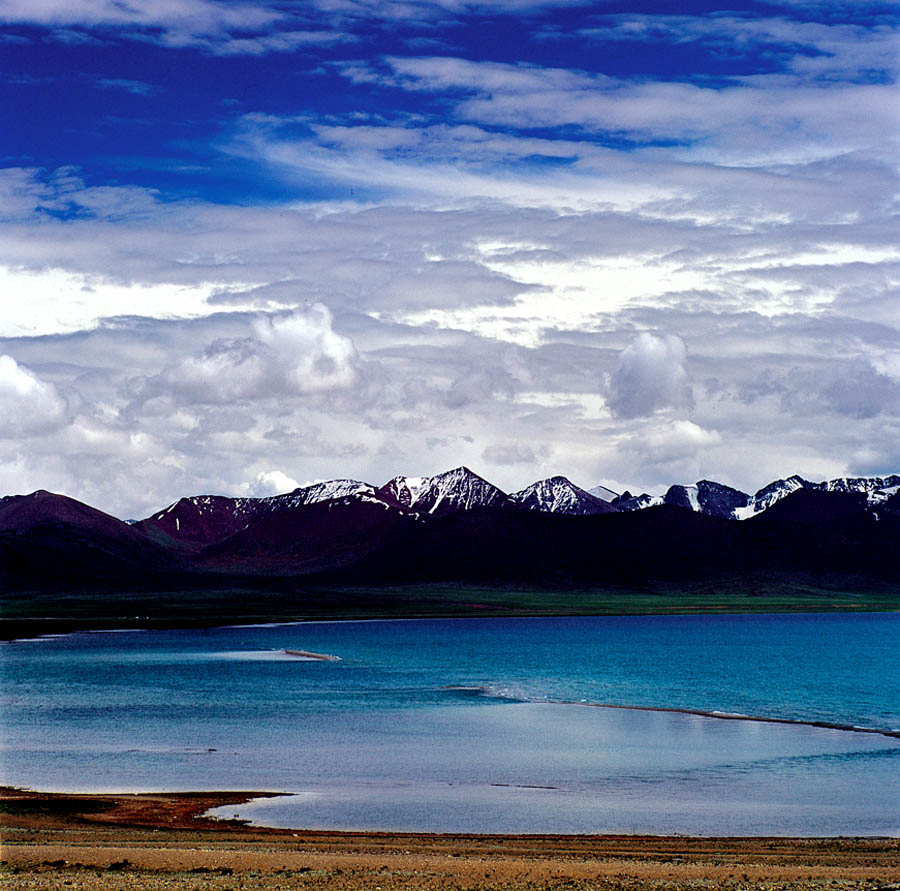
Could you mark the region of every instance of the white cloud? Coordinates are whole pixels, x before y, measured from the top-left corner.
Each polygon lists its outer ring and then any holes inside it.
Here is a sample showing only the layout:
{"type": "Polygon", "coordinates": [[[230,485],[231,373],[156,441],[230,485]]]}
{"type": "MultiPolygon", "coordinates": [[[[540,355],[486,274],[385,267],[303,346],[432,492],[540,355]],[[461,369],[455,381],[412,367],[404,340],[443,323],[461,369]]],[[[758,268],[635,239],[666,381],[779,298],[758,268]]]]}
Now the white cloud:
{"type": "Polygon", "coordinates": [[[874,73],[897,72],[897,31],[885,24],[866,25],[804,21],[784,17],[756,18],[718,14],[701,17],[686,15],[619,15],[607,17],[602,25],[579,30],[575,36],[600,43],[622,41],[661,44],[702,43],[737,56],[753,53],[765,53],[768,57],[780,60],[788,71],[804,76],[825,77],[871,77],[874,73]]]}
{"type": "Polygon", "coordinates": [[[295,31],[281,31],[277,33],[260,35],[249,37],[230,37],[224,40],[210,41],[206,44],[210,50],[220,55],[260,55],[271,52],[291,52],[301,47],[320,46],[328,46],[339,43],[351,43],[356,39],[353,35],[341,32],[320,30],[320,31],[299,30],[295,31]]]}
{"type": "Polygon", "coordinates": [[[643,431],[631,440],[631,448],[648,463],[670,465],[695,457],[697,453],[721,443],[721,435],[716,430],[707,430],[690,421],[678,420],[664,426],[654,426],[649,430],[643,431]]]}
{"type": "Polygon", "coordinates": [[[91,25],[135,24],[155,26],[172,23],[188,22],[205,29],[215,29],[222,26],[230,26],[248,28],[257,27],[281,18],[278,13],[264,5],[244,4],[226,4],[205,0],[134,0],[127,4],[111,0],[46,0],[36,3],[31,0],[5,0],[0,13],[0,19],[7,22],[26,22],[32,24],[68,24],[91,25]]]}
{"type": "Polygon", "coordinates": [[[642,331],[621,354],[616,368],[609,381],[609,406],[615,416],[621,418],[635,418],[649,415],[661,409],[687,407],[693,405],[693,394],[685,366],[687,354],[684,342],[675,335],[660,336],[642,331]]]}
{"type": "Polygon", "coordinates": [[[386,22],[428,26],[433,20],[471,13],[473,9],[490,14],[517,14],[546,7],[578,5],[579,0],[499,0],[474,4],[455,0],[410,0],[388,3],[371,0],[310,0],[301,4],[286,4],[268,0],[257,2],[231,2],[215,0],[132,0],[126,4],[117,0],[5,0],[0,6],[0,22],[47,27],[56,40],[70,44],[91,42],[91,31],[113,31],[123,38],[156,42],[175,48],[191,47],[222,55],[288,52],[303,46],[351,42],[357,39],[350,29],[365,30],[386,22]]]}
{"type": "Polygon", "coordinates": [[[258,320],[254,326],[259,340],[271,349],[284,373],[288,390],[300,393],[349,386],[356,380],[357,352],[350,338],[336,333],[332,326],[333,317],[329,309],[322,304],[314,304],[306,309],[276,316],[268,316],[258,320]]]}
{"type": "Polygon", "coordinates": [[[880,374],[900,383],[900,348],[896,348],[877,355],[872,356],[870,360],[875,370],[880,374]]]}
{"type": "Polygon", "coordinates": [[[590,133],[611,132],[640,142],[666,140],[687,143],[667,153],[671,156],[748,165],[778,162],[798,163],[881,146],[887,151],[888,135],[896,132],[899,119],[893,84],[817,81],[764,74],[714,87],[688,81],[633,81],[571,70],[447,57],[389,57],[390,73],[383,73],[361,63],[345,66],[343,74],[355,82],[379,81],[393,86],[455,97],[455,112],[458,119],[495,127],[518,129],[579,127],[590,133]]]}
{"type": "Polygon", "coordinates": [[[43,0],[39,4],[27,0],[5,0],[0,10],[0,21],[11,24],[43,25],[48,27],[71,26],[87,28],[150,29],[160,32],[161,39],[172,45],[188,45],[203,37],[226,34],[231,30],[258,30],[272,26],[285,16],[274,7],[261,4],[222,3],[206,0],[136,0],[125,4],[114,0],[43,0]]]}
{"type": "Polygon", "coordinates": [[[248,485],[248,493],[253,497],[266,497],[290,492],[300,487],[300,483],[296,480],[279,470],[271,470],[258,473],[253,483],[248,485]]]}
{"type": "Polygon", "coordinates": [[[0,289],[8,298],[0,322],[0,336],[36,336],[78,331],[97,326],[105,318],[126,315],[187,318],[207,315],[209,311],[208,298],[214,289],[212,285],[184,286],[169,284],[133,284],[123,285],[100,276],[87,276],[58,268],[29,271],[0,266],[0,289]]]}
{"type": "Polygon", "coordinates": [[[20,365],[10,355],[0,355],[0,438],[12,438],[20,436],[30,436],[48,432],[66,423],[67,404],[54,385],[42,380],[29,369],[20,365]]]}
{"type": "MultiPolygon", "coordinates": [[[[2,226],[2,260],[16,278],[37,285],[4,306],[3,318],[21,321],[0,348],[65,396],[78,423],[0,442],[0,466],[18,469],[6,492],[41,486],[61,490],[123,516],[144,516],[186,493],[246,494],[260,472],[276,468],[298,480],[350,476],[377,482],[399,473],[433,473],[464,462],[510,491],[557,471],[590,485],[658,491],[705,475],[748,491],[793,470],[823,479],[856,469],[890,457],[890,389],[860,362],[889,378],[897,340],[895,233],[888,212],[893,176],[885,167],[856,157],[784,172],[702,167],[608,153],[602,188],[622,194],[614,207],[591,198],[576,210],[569,195],[536,207],[529,183],[510,176],[515,201],[451,201],[452,166],[438,176],[443,192],[414,201],[400,188],[392,204],[259,208],[137,201],[133,194],[107,194],[116,214],[50,221],[35,208],[42,202],[89,200],[75,173],[13,176],[18,211],[2,226]],[[678,340],[656,351],[639,347],[640,331],[677,332],[692,348],[684,357],[678,340]],[[631,342],[632,376],[619,379],[619,400],[599,382],[611,382],[631,342]],[[856,380],[866,385],[867,409],[847,424],[856,380]],[[671,193],[668,201],[653,201],[631,185],[656,181],[671,193]],[[330,305],[331,315],[294,309],[318,303],[330,305]],[[688,390],[678,390],[679,369],[690,376],[688,390]],[[44,336],[30,337],[29,318],[44,336]],[[696,403],[686,421],[690,389],[696,403]],[[620,412],[611,416],[604,394],[620,412]]],[[[467,136],[454,129],[425,136],[436,148],[467,136]]],[[[472,146],[485,143],[485,130],[477,127],[472,146]]],[[[590,185],[600,166],[582,174],[590,185]]]]}
{"type": "Polygon", "coordinates": [[[331,313],[323,304],[315,304],[307,308],[256,319],[252,327],[255,336],[217,339],[206,346],[202,352],[185,358],[147,382],[145,396],[149,400],[169,391],[190,404],[223,404],[281,396],[293,396],[349,386],[356,381],[357,352],[351,340],[333,330],[331,313]]]}
{"type": "MultiPolygon", "coordinates": [[[[748,490],[793,470],[817,478],[855,471],[897,471],[900,286],[896,225],[896,37],[882,22],[867,27],[741,16],[609,16],[594,2],[591,33],[531,31],[536,40],[595,41],[597,69],[603,68],[603,40],[702,44],[702,53],[765,55],[775,73],[710,81],[688,75],[680,82],[614,78],[581,70],[458,58],[452,42],[429,44],[438,55],[324,63],[319,73],[338,73],[366,102],[381,112],[244,114],[211,150],[228,153],[289,194],[332,189],[344,200],[253,207],[174,200],[147,188],[87,185],[74,168],[0,170],[0,373],[0,493],[42,486],[59,489],[125,516],[142,516],[185,493],[270,494],[307,479],[353,476],[377,482],[399,473],[431,473],[465,462],[512,490],[553,472],[618,489],[661,488],[705,476],[748,490]]],[[[274,53],[354,41],[353,54],[372,48],[373,25],[391,20],[428,28],[477,14],[507,15],[570,1],[312,0],[308,3],[114,0],[10,0],[0,4],[0,20],[44,26],[44,39],[81,43],[134,39],[221,55],[274,53]]],[[[106,69],[100,86],[146,94],[148,85],[106,69]]]]}

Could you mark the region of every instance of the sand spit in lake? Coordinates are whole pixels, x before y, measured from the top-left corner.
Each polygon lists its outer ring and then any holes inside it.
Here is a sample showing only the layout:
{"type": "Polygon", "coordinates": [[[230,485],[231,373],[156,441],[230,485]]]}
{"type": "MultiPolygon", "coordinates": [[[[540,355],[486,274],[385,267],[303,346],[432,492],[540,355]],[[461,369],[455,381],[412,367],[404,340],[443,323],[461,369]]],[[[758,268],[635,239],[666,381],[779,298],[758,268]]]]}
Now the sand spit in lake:
{"type": "Polygon", "coordinates": [[[208,808],[241,803],[265,793],[172,793],[125,795],[59,795],[4,789],[0,791],[0,825],[2,829],[1,883],[9,889],[93,891],[151,891],[168,888],[232,891],[236,889],[341,889],[345,891],[413,889],[576,891],[623,889],[663,891],[738,891],[807,891],[811,889],[900,891],[900,842],[896,839],[697,838],[630,836],[513,836],[299,831],[250,827],[234,821],[216,821],[201,816],[208,808]]]}
{"type": "Polygon", "coordinates": [[[341,657],[329,654],[325,654],[303,650],[289,649],[284,649],[284,654],[304,659],[323,661],[341,661],[341,657]]]}

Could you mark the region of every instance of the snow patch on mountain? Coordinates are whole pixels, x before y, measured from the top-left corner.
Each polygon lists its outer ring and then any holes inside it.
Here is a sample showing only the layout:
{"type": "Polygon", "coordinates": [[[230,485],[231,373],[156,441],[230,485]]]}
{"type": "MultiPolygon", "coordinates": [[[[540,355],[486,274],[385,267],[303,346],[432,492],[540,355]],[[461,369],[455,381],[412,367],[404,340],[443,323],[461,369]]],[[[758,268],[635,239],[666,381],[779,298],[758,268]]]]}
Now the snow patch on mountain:
{"type": "Polygon", "coordinates": [[[183,498],[137,524],[146,531],[153,529],[184,542],[200,546],[220,541],[247,528],[262,516],[322,502],[364,501],[377,503],[389,510],[399,510],[424,519],[459,511],[486,508],[513,508],[550,513],[581,515],[640,510],[666,503],[713,517],[743,520],[759,515],[784,498],[801,489],[864,495],[870,510],[894,511],[900,487],[900,475],[881,477],[850,477],[815,483],[796,475],[770,483],[752,496],[708,479],[689,485],[673,485],[662,495],[615,493],[601,486],[585,491],[563,476],[549,477],[510,495],[463,466],[429,477],[396,477],[378,488],[358,480],[344,478],[313,483],[286,494],[259,498],[204,495],[183,498]]]}
{"type": "Polygon", "coordinates": [[[665,503],[665,497],[660,495],[651,495],[644,493],[634,496],[627,490],[611,502],[613,507],[621,511],[629,511],[640,510],[661,505],[665,503]]]}
{"type": "Polygon", "coordinates": [[[510,503],[506,493],[465,467],[459,467],[431,477],[396,477],[376,490],[376,494],[418,513],[440,516],[458,510],[468,510],[486,507],[505,507],[510,503]]]}
{"type": "Polygon", "coordinates": [[[418,499],[426,478],[397,476],[375,491],[381,495],[401,506],[410,508],[418,499]]]}
{"type": "Polygon", "coordinates": [[[271,504],[272,508],[278,510],[306,505],[348,496],[365,493],[370,494],[374,492],[374,487],[367,483],[352,479],[337,479],[317,482],[307,486],[299,488],[288,494],[273,496],[259,500],[271,504]]]}
{"type": "Polygon", "coordinates": [[[590,494],[601,499],[605,502],[609,503],[619,497],[619,494],[608,488],[601,485],[598,485],[586,491],[590,494]]]}
{"type": "Polygon", "coordinates": [[[564,476],[556,476],[537,482],[526,488],[509,496],[511,501],[518,507],[527,510],[575,515],[590,515],[615,511],[607,501],[575,485],[564,476]]]}
{"type": "Polygon", "coordinates": [[[769,484],[754,495],[747,507],[740,511],[737,519],[746,519],[761,513],[783,498],[800,489],[807,489],[830,492],[864,494],[869,507],[873,508],[887,501],[900,485],[900,476],[840,478],[814,483],[795,475],[783,480],[779,480],[769,484]]]}
{"type": "Polygon", "coordinates": [[[826,491],[852,492],[866,495],[870,505],[877,504],[886,500],[900,489],[900,475],[892,475],[887,477],[853,478],[838,478],[819,485],[824,487],[826,491]]]}

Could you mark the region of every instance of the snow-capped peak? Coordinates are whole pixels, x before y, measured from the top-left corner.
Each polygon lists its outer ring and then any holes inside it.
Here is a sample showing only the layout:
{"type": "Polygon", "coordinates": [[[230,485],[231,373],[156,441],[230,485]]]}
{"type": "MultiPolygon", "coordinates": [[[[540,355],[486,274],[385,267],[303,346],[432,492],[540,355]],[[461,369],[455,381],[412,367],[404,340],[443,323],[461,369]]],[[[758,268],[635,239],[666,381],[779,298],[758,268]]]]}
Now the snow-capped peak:
{"type": "Polygon", "coordinates": [[[692,486],[677,485],[670,487],[665,496],[665,503],[685,507],[695,512],[727,519],[737,519],[737,512],[745,508],[750,500],[750,496],[743,492],[710,480],[701,480],[692,486]]]}
{"type": "Polygon", "coordinates": [[[455,511],[486,507],[502,507],[508,503],[508,495],[464,466],[429,477],[396,477],[377,490],[377,494],[402,506],[424,514],[441,515],[455,511]]]}
{"type": "Polygon", "coordinates": [[[411,507],[417,500],[425,479],[421,477],[411,477],[397,476],[386,483],[376,491],[382,495],[404,507],[411,507]]]}
{"type": "Polygon", "coordinates": [[[367,483],[352,479],[342,479],[321,481],[296,489],[292,492],[284,495],[273,496],[264,500],[271,503],[277,509],[299,506],[363,493],[370,494],[374,491],[374,487],[367,483]]]}
{"type": "Polygon", "coordinates": [[[887,477],[839,478],[820,484],[826,491],[843,492],[865,494],[870,505],[876,505],[885,501],[900,490],[900,475],[892,475],[887,477]]]}
{"type": "Polygon", "coordinates": [[[645,493],[634,496],[627,490],[613,500],[612,506],[621,511],[630,511],[641,510],[650,507],[654,507],[666,503],[663,495],[652,495],[645,493]]]}
{"type": "Polygon", "coordinates": [[[871,511],[896,511],[900,488],[900,474],[883,477],[849,477],[814,483],[796,475],[770,483],[752,496],[714,481],[701,480],[692,485],[672,485],[664,495],[618,495],[600,485],[591,491],[582,489],[561,475],[541,480],[510,496],[463,465],[430,477],[396,477],[377,489],[367,483],[347,478],[316,482],[283,495],[259,498],[202,495],[182,498],[135,525],[160,531],[175,539],[200,545],[220,541],[246,528],[261,517],[322,502],[353,500],[377,501],[387,509],[397,509],[424,517],[482,508],[515,508],[541,512],[579,515],[638,510],[663,504],[673,505],[710,516],[741,520],[756,516],[789,495],[802,489],[864,496],[871,511]]]}
{"type": "Polygon", "coordinates": [[[564,476],[555,476],[534,483],[526,488],[509,496],[511,501],[518,507],[527,510],[577,515],[585,515],[614,512],[615,510],[603,499],[575,485],[564,476]]]}
{"type": "Polygon", "coordinates": [[[752,498],[749,504],[740,513],[739,519],[746,519],[764,511],[783,498],[800,489],[816,487],[816,486],[798,475],[792,475],[786,479],[776,480],[758,491],[752,498]]]}

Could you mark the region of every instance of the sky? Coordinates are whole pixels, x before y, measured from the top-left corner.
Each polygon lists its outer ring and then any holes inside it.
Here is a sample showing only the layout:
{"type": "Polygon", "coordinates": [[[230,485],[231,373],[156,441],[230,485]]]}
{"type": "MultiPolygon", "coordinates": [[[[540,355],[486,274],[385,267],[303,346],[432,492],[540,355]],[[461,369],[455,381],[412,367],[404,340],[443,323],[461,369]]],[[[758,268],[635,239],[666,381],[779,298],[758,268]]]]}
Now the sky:
{"type": "Polygon", "coordinates": [[[185,494],[270,495],[321,479],[348,477],[379,484],[396,475],[429,475],[463,464],[510,492],[559,472],[581,486],[653,492],[706,477],[750,492],[794,472],[813,480],[900,472],[900,253],[897,222],[899,8],[895,3],[833,0],[633,2],[558,0],[0,0],[0,495],[49,488],[126,518],[146,516],[185,494]]]}

